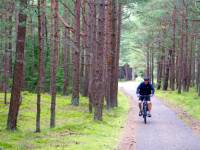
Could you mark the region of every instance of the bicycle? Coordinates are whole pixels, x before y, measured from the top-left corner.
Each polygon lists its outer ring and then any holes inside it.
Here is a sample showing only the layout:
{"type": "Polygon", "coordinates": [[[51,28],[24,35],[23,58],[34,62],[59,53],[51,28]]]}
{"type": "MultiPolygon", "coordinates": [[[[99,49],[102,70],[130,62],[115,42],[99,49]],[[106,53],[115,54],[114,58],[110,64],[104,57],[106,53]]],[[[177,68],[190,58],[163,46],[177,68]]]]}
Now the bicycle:
{"type": "Polygon", "coordinates": [[[142,103],[142,109],[143,107],[142,111],[142,115],[144,119],[144,122],[146,125],[147,121],[147,115],[148,109],[148,105],[147,101],[150,99],[150,95],[140,95],[141,98],[141,96],[144,97],[142,103]]]}

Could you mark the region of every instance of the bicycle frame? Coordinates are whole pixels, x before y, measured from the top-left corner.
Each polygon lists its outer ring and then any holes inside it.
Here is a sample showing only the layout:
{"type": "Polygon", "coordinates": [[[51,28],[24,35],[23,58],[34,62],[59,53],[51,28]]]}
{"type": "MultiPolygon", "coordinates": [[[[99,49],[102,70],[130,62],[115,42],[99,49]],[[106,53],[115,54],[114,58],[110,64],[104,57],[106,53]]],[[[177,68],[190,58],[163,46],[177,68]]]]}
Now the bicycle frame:
{"type": "Polygon", "coordinates": [[[142,111],[143,109],[142,115],[143,113],[144,122],[146,125],[147,121],[147,117],[148,105],[147,101],[150,97],[150,95],[142,95],[142,97],[144,97],[142,104],[142,109],[143,107],[142,111]]]}

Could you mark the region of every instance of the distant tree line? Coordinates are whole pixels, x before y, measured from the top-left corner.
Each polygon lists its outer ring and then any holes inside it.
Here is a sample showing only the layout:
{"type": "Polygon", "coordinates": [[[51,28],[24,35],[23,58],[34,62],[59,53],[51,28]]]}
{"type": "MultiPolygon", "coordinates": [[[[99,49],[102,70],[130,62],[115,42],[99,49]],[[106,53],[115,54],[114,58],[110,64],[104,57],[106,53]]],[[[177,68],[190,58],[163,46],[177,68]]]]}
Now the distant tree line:
{"type": "Polygon", "coordinates": [[[124,29],[122,42],[121,47],[121,62],[127,61],[130,64],[135,67],[137,72],[141,72],[141,67],[144,71],[144,75],[151,77],[151,82],[154,83],[157,89],[168,90],[177,90],[178,93],[189,92],[191,88],[196,88],[198,95],[200,96],[200,32],[200,0],[167,0],[163,1],[159,0],[150,0],[145,2],[141,1],[129,8],[126,7],[127,11],[126,14],[132,17],[132,21],[129,17],[123,24],[124,29]]]}

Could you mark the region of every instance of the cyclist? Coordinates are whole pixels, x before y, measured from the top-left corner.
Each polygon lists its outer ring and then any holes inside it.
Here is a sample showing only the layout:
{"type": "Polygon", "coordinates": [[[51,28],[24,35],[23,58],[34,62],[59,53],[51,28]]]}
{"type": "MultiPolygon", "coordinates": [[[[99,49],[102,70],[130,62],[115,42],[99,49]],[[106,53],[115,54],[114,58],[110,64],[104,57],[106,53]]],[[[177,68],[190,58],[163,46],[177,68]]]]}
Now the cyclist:
{"type": "Polygon", "coordinates": [[[148,117],[151,117],[151,113],[152,105],[150,98],[151,95],[151,98],[154,94],[155,90],[153,86],[149,81],[149,79],[150,78],[146,77],[144,78],[144,82],[141,83],[137,88],[137,89],[136,93],[139,98],[139,110],[140,108],[139,116],[142,116],[142,101],[144,100],[144,96],[142,95],[150,95],[147,100],[148,104],[148,117]]]}

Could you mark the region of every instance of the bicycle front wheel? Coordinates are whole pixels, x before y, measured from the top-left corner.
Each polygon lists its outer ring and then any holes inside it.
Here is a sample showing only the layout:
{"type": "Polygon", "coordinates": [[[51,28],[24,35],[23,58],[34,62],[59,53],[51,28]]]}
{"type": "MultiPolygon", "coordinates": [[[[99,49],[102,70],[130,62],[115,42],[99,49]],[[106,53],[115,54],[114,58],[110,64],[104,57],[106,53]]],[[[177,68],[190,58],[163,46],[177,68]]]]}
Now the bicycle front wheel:
{"type": "Polygon", "coordinates": [[[145,125],[147,122],[147,107],[145,106],[143,110],[143,115],[145,125]]]}
{"type": "Polygon", "coordinates": [[[144,121],[145,125],[147,122],[147,118],[148,117],[144,116],[144,121]]]}

